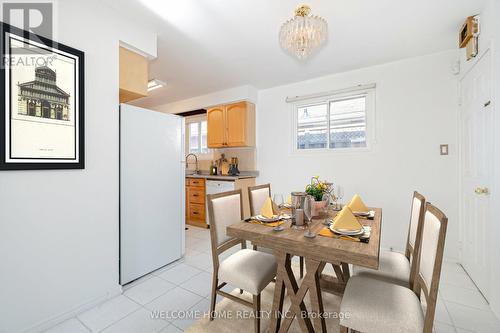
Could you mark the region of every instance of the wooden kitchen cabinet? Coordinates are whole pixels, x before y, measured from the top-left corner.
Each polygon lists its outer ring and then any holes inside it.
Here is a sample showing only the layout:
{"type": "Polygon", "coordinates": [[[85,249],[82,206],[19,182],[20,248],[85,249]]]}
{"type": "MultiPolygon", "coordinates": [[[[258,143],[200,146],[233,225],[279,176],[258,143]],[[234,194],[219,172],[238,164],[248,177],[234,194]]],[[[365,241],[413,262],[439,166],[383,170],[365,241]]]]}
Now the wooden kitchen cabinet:
{"type": "Polygon", "coordinates": [[[224,106],[219,106],[207,110],[207,143],[208,147],[213,148],[224,147],[225,141],[225,110],[224,106]]]}
{"type": "Polygon", "coordinates": [[[119,47],[119,99],[120,103],[124,103],[143,97],[147,96],[148,92],[147,91],[148,80],[149,70],[148,72],[149,63],[147,58],[124,47],[119,47]]]}
{"type": "Polygon", "coordinates": [[[186,178],[185,185],[186,183],[186,223],[192,225],[206,228],[207,226],[206,222],[205,197],[205,179],[199,178],[186,178]]]}
{"type": "Polygon", "coordinates": [[[208,127],[207,140],[207,144],[209,148],[241,147],[255,146],[255,105],[246,101],[215,107],[207,110],[207,123],[208,127]]]}

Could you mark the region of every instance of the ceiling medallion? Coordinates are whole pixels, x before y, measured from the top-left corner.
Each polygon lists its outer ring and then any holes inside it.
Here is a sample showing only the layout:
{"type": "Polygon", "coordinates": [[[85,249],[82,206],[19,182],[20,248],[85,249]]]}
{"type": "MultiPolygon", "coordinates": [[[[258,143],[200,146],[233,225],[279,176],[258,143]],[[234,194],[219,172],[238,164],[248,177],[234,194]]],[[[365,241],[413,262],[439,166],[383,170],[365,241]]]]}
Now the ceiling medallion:
{"type": "Polygon", "coordinates": [[[325,42],[328,32],[328,26],[326,20],[318,16],[310,15],[311,10],[309,6],[305,5],[300,5],[295,11],[295,17],[289,20],[283,24],[280,30],[279,38],[280,44],[282,48],[300,59],[305,59],[318,47],[325,42]]]}

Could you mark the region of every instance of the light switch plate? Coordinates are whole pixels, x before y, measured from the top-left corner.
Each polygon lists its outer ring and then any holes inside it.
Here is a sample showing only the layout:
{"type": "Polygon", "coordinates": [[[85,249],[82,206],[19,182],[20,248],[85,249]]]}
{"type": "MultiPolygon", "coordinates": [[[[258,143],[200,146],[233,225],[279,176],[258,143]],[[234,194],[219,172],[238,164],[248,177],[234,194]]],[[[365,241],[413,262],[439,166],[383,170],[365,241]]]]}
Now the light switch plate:
{"type": "Polygon", "coordinates": [[[449,149],[448,144],[441,144],[440,147],[440,155],[448,155],[449,153],[449,149]]]}

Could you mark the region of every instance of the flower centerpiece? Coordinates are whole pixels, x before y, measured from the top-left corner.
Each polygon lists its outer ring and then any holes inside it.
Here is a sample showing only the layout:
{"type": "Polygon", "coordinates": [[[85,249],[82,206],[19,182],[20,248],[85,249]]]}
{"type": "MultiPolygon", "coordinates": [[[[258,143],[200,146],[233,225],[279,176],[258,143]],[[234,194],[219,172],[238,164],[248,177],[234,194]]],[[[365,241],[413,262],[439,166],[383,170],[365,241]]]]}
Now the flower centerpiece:
{"type": "Polygon", "coordinates": [[[320,180],[319,176],[311,177],[311,183],[306,186],[305,193],[313,197],[315,201],[313,205],[314,211],[312,216],[318,216],[321,210],[328,205],[329,201],[324,199],[324,195],[327,194],[329,195],[331,199],[335,200],[333,192],[333,184],[329,182],[320,180]]]}

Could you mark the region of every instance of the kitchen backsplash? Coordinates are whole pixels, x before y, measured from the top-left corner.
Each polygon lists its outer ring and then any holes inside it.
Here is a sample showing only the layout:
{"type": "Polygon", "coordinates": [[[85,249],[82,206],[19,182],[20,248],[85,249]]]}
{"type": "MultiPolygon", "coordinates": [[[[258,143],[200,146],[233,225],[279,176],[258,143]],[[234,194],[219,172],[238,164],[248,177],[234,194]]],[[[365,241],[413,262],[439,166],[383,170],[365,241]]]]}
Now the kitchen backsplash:
{"type": "MultiPolygon", "coordinates": [[[[212,157],[209,159],[201,159],[198,161],[199,165],[199,169],[203,171],[208,171],[210,167],[213,160],[219,159],[221,154],[224,153],[226,157],[226,159],[230,162],[231,157],[237,157],[239,161],[238,169],[241,171],[256,171],[256,148],[226,148],[224,149],[212,149],[212,157]]],[[[194,170],[195,168],[194,159],[190,158],[189,161],[189,169],[194,170]]]]}

